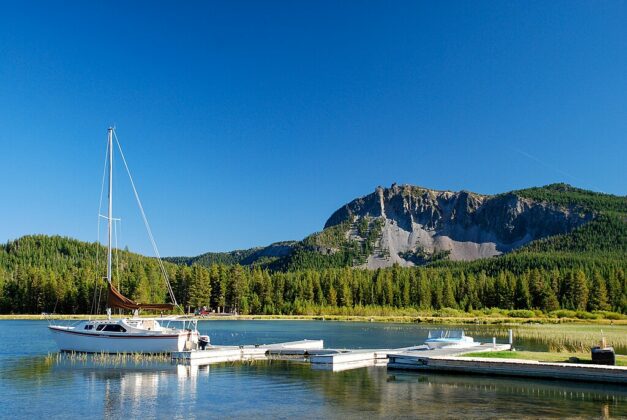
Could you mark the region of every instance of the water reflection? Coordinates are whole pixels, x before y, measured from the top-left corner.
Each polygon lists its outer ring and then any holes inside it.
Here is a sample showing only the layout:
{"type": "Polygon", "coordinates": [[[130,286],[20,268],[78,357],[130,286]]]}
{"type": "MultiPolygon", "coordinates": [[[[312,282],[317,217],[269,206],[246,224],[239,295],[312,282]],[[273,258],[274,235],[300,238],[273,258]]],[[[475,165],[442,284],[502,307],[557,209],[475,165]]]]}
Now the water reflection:
{"type": "Polygon", "coordinates": [[[94,381],[103,383],[105,389],[103,410],[106,417],[118,418],[124,416],[157,418],[161,416],[162,409],[159,402],[165,395],[171,393],[171,385],[176,377],[176,391],[184,396],[189,404],[193,404],[196,398],[197,380],[199,373],[208,373],[208,367],[176,365],[165,365],[154,371],[149,368],[140,368],[118,369],[114,372],[100,369],[88,370],[83,372],[88,383],[94,381]]]}
{"type": "MultiPolygon", "coordinates": [[[[4,379],[25,391],[25,387],[50,403],[61,395],[72,400],[79,396],[85,409],[93,415],[108,417],[201,417],[208,412],[213,416],[243,416],[288,417],[296,415],[308,417],[340,417],[368,413],[378,416],[397,416],[418,415],[428,417],[519,417],[523,416],[554,417],[576,414],[580,416],[627,416],[627,391],[625,387],[606,385],[600,386],[570,382],[546,381],[392,371],[374,366],[343,372],[313,371],[308,363],[272,360],[243,363],[226,363],[209,366],[178,365],[167,362],[108,364],[100,362],[40,357],[26,360],[5,371],[4,379]]],[[[63,407],[71,415],[79,415],[73,405],[63,407]]],[[[38,412],[30,407],[32,413],[38,412]]]]}
{"type": "MultiPolygon", "coordinates": [[[[188,366],[171,364],[169,359],[122,361],[107,364],[100,360],[56,358],[53,341],[41,331],[46,331],[46,322],[6,321],[0,324],[0,418],[16,413],[25,418],[125,417],[170,418],[225,417],[316,417],[333,418],[411,416],[442,418],[477,417],[627,417],[627,388],[566,382],[388,371],[384,368],[368,367],[342,372],[314,371],[309,364],[274,360],[245,363],[224,363],[210,366],[188,366]]],[[[430,328],[438,328],[429,325],[269,321],[265,322],[210,321],[201,323],[201,329],[211,334],[213,342],[226,344],[267,343],[312,338],[324,338],[326,347],[353,347],[372,348],[385,343],[392,348],[421,343],[430,328]]],[[[483,326],[473,326],[467,330],[476,337],[489,336],[491,330],[483,326]]]]}

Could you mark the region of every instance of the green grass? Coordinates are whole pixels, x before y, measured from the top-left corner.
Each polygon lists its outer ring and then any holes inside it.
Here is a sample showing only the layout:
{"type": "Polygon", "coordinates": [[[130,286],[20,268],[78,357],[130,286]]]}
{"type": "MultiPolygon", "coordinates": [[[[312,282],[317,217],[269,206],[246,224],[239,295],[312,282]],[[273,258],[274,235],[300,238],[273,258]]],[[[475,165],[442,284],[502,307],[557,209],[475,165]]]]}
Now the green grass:
{"type": "MultiPolygon", "coordinates": [[[[511,351],[501,351],[497,352],[480,352],[463,354],[462,357],[494,358],[503,359],[513,359],[532,360],[540,362],[578,363],[591,364],[592,362],[590,353],[575,353],[553,352],[511,351]],[[577,358],[579,362],[571,362],[569,358],[577,358]]],[[[627,356],[623,355],[616,355],[616,366],[627,366],[627,356]]]]}

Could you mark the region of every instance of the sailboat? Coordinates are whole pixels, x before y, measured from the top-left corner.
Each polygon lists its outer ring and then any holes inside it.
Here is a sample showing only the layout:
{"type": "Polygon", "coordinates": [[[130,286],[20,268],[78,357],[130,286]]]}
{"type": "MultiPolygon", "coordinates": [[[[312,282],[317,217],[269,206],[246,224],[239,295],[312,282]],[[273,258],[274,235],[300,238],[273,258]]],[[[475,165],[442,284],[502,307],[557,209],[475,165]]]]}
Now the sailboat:
{"type": "MultiPolygon", "coordinates": [[[[158,255],[157,257],[172,303],[139,303],[123,295],[114,285],[112,279],[112,260],[113,184],[114,128],[108,128],[106,168],[108,165],[108,227],[107,272],[108,295],[107,302],[107,320],[84,320],[70,326],[62,325],[50,325],[49,328],[60,350],[67,351],[98,353],[166,353],[197,349],[200,338],[195,320],[181,321],[176,318],[149,318],[139,317],[139,310],[171,311],[178,305],[167,277],[167,273],[158,255]],[[113,308],[133,311],[133,317],[115,319],[110,316],[113,308]],[[178,322],[184,322],[181,328],[169,327],[178,322]]],[[[154,242],[129,171],[129,176],[153,246],[154,242]]],[[[128,168],[116,135],[116,141],[125,165],[128,168]]],[[[202,336],[201,341],[208,341],[208,337],[202,336]]]]}

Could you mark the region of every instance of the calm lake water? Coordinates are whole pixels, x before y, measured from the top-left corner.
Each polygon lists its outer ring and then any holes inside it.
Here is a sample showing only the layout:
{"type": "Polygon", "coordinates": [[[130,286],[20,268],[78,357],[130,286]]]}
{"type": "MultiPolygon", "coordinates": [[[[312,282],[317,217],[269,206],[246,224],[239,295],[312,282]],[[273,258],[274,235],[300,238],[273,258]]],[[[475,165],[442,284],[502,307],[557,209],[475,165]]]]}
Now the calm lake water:
{"type": "MultiPolygon", "coordinates": [[[[200,367],[191,367],[162,362],[127,363],[123,365],[104,365],[73,360],[57,361],[46,356],[57,351],[45,321],[0,321],[0,418],[183,418],[228,418],[243,417],[290,418],[423,417],[427,418],[627,417],[627,387],[566,382],[390,371],[383,367],[370,367],[342,372],[312,370],[309,364],[281,361],[257,361],[250,363],[229,363],[200,367]]],[[[199,323],[199,330],[210,335],[213,344],[248,344],[324,338],[326,347],[343,348],[401,347],[423,343],[429,329],[437,326],[405,324],[349,323],[309,321],[208,321],[199,323]]],[[[490,339],[481,335],[482,326],[466,327],[467,332],[477,338],[490,339]]],[[[538,348],[537,343],[519,343],[517,347],[538,348]]]]}

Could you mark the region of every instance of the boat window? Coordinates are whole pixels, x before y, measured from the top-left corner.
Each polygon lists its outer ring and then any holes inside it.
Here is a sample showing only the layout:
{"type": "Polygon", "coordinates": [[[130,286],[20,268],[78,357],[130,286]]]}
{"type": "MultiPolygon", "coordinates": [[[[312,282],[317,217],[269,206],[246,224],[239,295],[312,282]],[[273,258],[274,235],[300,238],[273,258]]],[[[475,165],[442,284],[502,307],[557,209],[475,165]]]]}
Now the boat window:
{"type": "Polygon", "coordinates": [[[86,325],[84,328],[85,330],[89,330],[93,329],[93,325],[86,325]]]}
{"type": "Polygon", "coordinates": [[[103,331],[118,332],[126,332],[126,329],[120,325],[114,324],[109,324],[104,327],[103,331]]]}
{"type": "Polygon", "coordinates": [[[105,326],[105,324],[101,324],[97,326],[96,330],[99,331],[103,330],[103,329],[105,326]]]}

